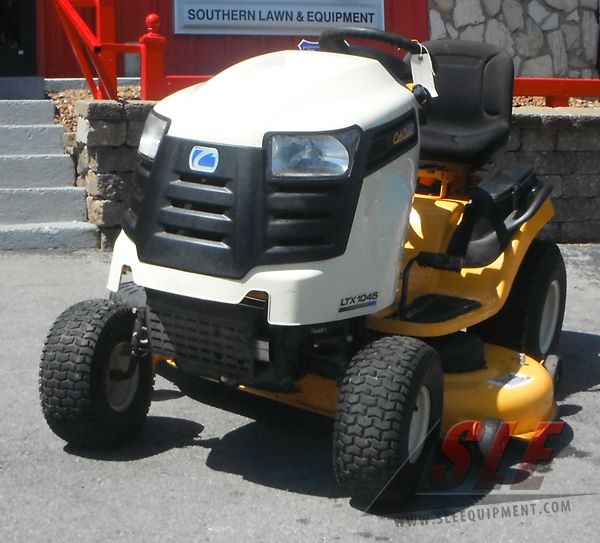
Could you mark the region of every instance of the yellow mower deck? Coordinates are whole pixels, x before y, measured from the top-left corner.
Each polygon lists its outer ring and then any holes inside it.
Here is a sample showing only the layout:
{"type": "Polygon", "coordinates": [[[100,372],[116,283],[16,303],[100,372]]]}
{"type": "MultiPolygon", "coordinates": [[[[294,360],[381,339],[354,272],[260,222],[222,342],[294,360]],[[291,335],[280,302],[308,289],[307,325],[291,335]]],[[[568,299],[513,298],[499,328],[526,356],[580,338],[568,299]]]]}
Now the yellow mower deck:
{"type": "MultiPolygon", "coordinates": [[[[553,420],[556,416],[557,407],[554,398],[552,378],[542,364],[529,357],[498,346],[486,345],[485,349],[486,369],[460,374],[444,374],[444,400],[442,429],[444,433],[455,424],[467,420],[482,420],[486,418],[495,418],[516,422],[513,437],[528,440],[532,438],[539,422],[553,420]]],[[[298,382],[295,391],[287,393],[275,393],[243,386],[238,388],[247,392],[331,417],[335,414],[339,390],[335,381],[311,374],[298,382]]]]}

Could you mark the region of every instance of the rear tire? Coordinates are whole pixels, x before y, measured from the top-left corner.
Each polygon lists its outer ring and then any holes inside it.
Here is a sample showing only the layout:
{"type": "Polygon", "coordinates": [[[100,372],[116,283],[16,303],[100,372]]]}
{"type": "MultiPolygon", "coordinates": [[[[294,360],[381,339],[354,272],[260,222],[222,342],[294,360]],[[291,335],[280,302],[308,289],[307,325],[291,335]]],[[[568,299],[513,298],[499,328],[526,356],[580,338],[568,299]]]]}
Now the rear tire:
{"type": "Polygon", "coordinates": [[[434,349],[414,338],[395,336],[377,339],[358,352],[351,361],[342,382],[334,426],[333,452],[335,477],[345,492],[362,502],[390,505],[409,500],[419,487],[431,462],[440,432],[443,403],[443,376],[438,355],[434,349]]]}
{"type": "Polygon", "coordinates": [[[564,315],[566,296],[566,274],[564,262],[558,246],[554,243],[534,239],[518,272],[507,300],[500,312],[484,322],[470,329],[487,342],[508,347],[541,360],[557,350],[564,315]]]}
{"type": "Polygon", "coordinates": [[[126,376],[131,363],[131,341],[135,318],[132,309],[109,300],[89,300],[73,305],[62,313],[53,325],[48,335],[43,349],[40,366],[40,395],[43,413],[49,426],[56,435],[73,445],[89,448],[102,448],[116,446],[126,441],[138,432],[144,423],[151,400],[154,376],[150,359],[137,360],[135,367],[131,365],[132,375],[126,376]]]}

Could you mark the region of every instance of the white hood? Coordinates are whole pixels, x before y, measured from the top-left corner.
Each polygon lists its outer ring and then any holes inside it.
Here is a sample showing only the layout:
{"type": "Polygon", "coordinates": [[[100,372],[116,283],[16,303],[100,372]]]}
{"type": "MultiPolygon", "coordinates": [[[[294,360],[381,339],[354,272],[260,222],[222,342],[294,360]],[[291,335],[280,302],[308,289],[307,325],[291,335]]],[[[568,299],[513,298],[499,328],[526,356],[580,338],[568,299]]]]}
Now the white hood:
{"type": "Polygon", "coordinates": [[[313,132],[334,130],[358,125],[365,129],[390,121],[414,106],[412,93],[397,83],[377,61],[348,55],[307,51],[282,51],[256,57],[231,67],[204,84],[193,86],[164,99],[155,108],[157,112],[171,119],[169,135],[199,141],[233,145],[260,147],[265,133],[274,131],[293,132],[313,132]]]}

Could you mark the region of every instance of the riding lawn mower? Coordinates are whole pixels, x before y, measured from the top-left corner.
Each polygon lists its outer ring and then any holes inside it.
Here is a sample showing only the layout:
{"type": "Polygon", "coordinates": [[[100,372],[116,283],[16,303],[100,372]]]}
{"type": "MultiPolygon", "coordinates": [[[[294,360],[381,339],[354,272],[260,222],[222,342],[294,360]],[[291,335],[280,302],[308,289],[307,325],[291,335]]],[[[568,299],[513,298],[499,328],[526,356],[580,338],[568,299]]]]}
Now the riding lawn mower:
{"type": "Polygon", "coordinates": [[[419,487],[443,433],[460,421],[475,421],[481,441],[503,421],[512,421],[512,438],[532,440],[539,422],[556,418],[555,388],[561,369],[555,355],[565,308],[566,274],[559,248],[537,236],[553,215],[549,186],[526,165],[490,169],[489,158],[507,142],[511,126],[513,66],[511,57],[488,44],[446,40],[420,42],[374,29],[341,28],[327,31],[320,37],[320,51],[283,51],[259,56],[230,67],[206,83],[185,89],[157,103],[146,122],[121,233],[115,244],[108,281],[110,299],[85,301],[68,308],[52,325],[42,353],[39,387],[46,422],[59,437],[78,447],[120,446],[140,430],[150,405],[156,363],[167,363],[181,372],[333,417],[333,462],[335,475],[345,493],[358,499],[409,500],[419,487]],[[434,87],[414,75],[416,65],[432,61],[434,87]]]}

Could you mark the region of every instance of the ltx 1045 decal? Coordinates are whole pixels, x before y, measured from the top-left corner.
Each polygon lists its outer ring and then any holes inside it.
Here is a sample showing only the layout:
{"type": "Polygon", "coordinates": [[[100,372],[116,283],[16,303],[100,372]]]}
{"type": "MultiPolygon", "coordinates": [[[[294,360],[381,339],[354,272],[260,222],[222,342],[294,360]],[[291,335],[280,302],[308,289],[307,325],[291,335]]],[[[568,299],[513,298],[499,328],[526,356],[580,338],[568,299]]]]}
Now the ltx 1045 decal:
{"type": "Polygon", "coordinates": [[[358,309],[375,305],[377,302],[378,295],[378,291],[372,291],[374,292],[359,294],[360,295],[346,297],[341,299],[339,308],[337,312],[344,312],[358,309]]]}

